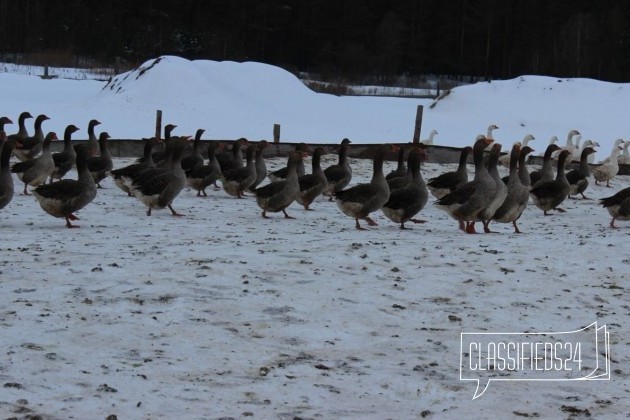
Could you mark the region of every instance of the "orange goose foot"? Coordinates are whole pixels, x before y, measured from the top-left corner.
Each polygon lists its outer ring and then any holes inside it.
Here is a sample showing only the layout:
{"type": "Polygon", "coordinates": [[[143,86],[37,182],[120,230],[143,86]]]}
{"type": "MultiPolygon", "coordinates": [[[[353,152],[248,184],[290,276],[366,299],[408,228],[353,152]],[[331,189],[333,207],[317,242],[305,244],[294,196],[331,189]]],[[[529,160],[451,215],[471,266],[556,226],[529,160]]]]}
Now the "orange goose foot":
{"type": "Polygon", "coordinates": [[[171,211],[173,216],[180,217],[186,216],[184,214],[178,213],[175,211],[171,205],[168,205],[168,207],[171,211]]]}
{"type": "Polygon", "coordinates": [[[283,208],[282,212],[284,213],[284,217],[288,219],[295,219],[295,217],[289,216],[285,210],[283,208]]]}
{"type": "Polygon", "coordinates": [[[465,232],[469,234],[475,234],[477,233],[474,226],[475,222],[469,222],[466,226],[465,232]]]}
{"type": "Polygon", "coordinates": [[[363,219],[366,220],[369,226],[378,226],[378,224],[372,219],[368,216],[367,216],[363,219]]]}

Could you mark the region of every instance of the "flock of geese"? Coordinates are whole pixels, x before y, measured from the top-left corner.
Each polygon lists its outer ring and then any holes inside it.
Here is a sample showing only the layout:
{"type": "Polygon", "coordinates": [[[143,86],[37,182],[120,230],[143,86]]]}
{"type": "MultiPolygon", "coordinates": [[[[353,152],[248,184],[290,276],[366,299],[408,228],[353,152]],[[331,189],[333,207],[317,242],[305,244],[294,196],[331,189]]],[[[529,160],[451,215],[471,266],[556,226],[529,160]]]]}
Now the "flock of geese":
{"type": "MultiPolygon", "coordinates": [[[[268,144],[265,140],[254,143],[241,139],[233,141],[229,152],[223,142],[210,142],[205,160],[201,153],[202,129],[198,130],[190,147],[190,136],[171,136],[175,125],[165,125],[163,141],[157,138],[144,139],[144,154],[133,164],[115,170],[108,146],[109,133],[103,132],[97,137],[94,131],[100,122],[94,119],[88,123],[88,144],[73,146],[72,135],[80,129],[72,124],[67,126],[63,134],[64,148],[60,153],[51,153],[50,143],[58,139],[55,132],[44,133],[42,125],[49,118],[43,114],[36,117],[32,137],[26,128],[26,120],[34,117],[25,111],[18,118],[18,133],[7,135],[4,126],[13,123],[9,117],[0,117],[0,210],[10,203],[14,195],[13,173],[23,185],[23,195],[29,195],[28,185],[44,211],[52,216],[65,219],[67,228],[79,227],[71,223],[79,218],[74,214],[94,200],[101,182],[109,175],[123,192],[135,197],[147,207],[147,216],[152,210],[168,208],[174,216],[181,216],[173,207],[174,200],[187,185],[196,191],[198,196],[206,196],[206,188],[219,182],[226,193],[239,199],[252,192],[264,218],[270,213],[282,212],[285,218],[293,218],[285,211],[295,200],[307,210],[317,197],[324,195],[335,201],[341,212],[354,219],[356,229],[363,230],[360,219],[372,226],[378,224],[369,216],[378,210],[404,230],[406,222],[423,223],[414,217],[428,204],[429,192],[437,198],[435,205],[456,220],[461,231],[476,234],[475,223],[482,223],[484,232],[490,232],[490,222],[513,223],[515,233],[520,233],[517,223],[530,200],[546,215],[552,210],[564,212],[560,205],[569,197],[579,194],[584,198],[591,173],[597,182],[609,182],[617,174],[620,160],[627,156],[630,141],[617,140],[608,159],[591,171],[589,166],[597,144],[589,140],[579,146],[579,131],[570,130],[564,149],[557,145],[557,138],[552,138],[545,151],[542,169],[529,173],[526,159],[533,150],[527,143],[535,138],[529,134],[513,145],[509,154],[501,156],[501,145],[492,140],[492,132],[498,126],[490,125],[486,135],[478,135],[472,146],[461,149],[458,169],[425,181],[420,170],[421,162],[427,159],[427,144],[421,143],[406,148],[393,145],[381,145],[375,153],[371,182],[349,186],[352,179],[352,168],[348,159],[349,139],[343,139],[338,150],[338,163],[325,169],[321,168],[322,146],[313,150],[311,174],[306,174],[303,160],[309,151],[305,144],[300,144],[289,154],[287,166],[268,174],[263,153],[268,144]],[[384,156],[391,151],[398,152],[398,167],[387,175],[383,171],[384,156]],[[565,166],[577,153],[580,167],[565,173],[565,166]],[[469,180],[466,161],[472,152],[475,176],[469,180]],[[509,166],[509,175],[501,179],[498,169],[499,164],[509,166]],[[78,179],[63,178],[74,166],[77,170],[78,179]],[[154,146],[165,142],[164,151],[153,151],[154,146]],[[11,164],[12,155],[20,161],[11,164]]],[[[630,220],[630,188],[625,188],[612,196],[599,200],[612,216],[610,227],[615,228],[615,220],[630,220]]],[[[429,143],[437,132],[432,132],[429,143]]]]}

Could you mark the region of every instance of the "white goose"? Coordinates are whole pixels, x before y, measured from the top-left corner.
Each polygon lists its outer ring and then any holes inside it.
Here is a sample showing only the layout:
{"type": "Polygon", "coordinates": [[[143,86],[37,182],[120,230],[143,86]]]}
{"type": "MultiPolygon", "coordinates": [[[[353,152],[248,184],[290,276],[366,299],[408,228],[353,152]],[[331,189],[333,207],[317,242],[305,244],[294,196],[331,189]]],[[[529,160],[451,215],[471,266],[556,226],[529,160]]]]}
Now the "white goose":
{"type": "Polygon", "coordinates": [[[433,145],[434,143],[434,136],[438,134],[439,134],[437,130],[433,129],[430,133],[428,138],[420,141],[420,143],[427,145],[433,145]]]}
{"type": "MultiPolygon", "coordinates": [[[[523,148],[527,146],[530,141],[535,140],[535,137],[531,134],[526,134],[521,142],[515,142],[514,145],[518,144],[523,148]]],[[[509,153],[502,155],[499,159],[500,164],[507,168],[511,167],[510,166],[510,153],[509,153]]]]}
{"type": "MultiPolygon", "coordinates": [[[[581,156],[582,151],[587,147],[591,147],[595,149],[596,147],[600,147],[600,144],[596,141],[592,141],[594,140],[587,139],[581,146],[578,153],[578,156],[581,156]]],[[[593,163],[594,159],[594,153],[588,155],[587,161],[589,164],[593,163]]]]}
{"type": "MultiPolygon", "coordinates": [[[[553,155],[553,159],[557,161],[559,154],[562,150],[568,150],[571,154],[571,156],[575,156],[576,154],[576,150],[575,146],[573,142],[573,137],[581,134],[578,130],[574,129],[572,129],[568,132],[567,137],[565,142],[565,146],[559,150],[553,155]]],[[[567,161],[570,162],[571,158],[567,161]]]]}
{"type": "Polygon", "coordinates": [[[492,134],[494,130],[499,129],[499,126],[495,124],[490,124],[487,129],[486,139],[492,140],[491,141],[491,143],[486,147],[485,151],[489,152],[491,151],[494,144],[495,140],[492,134]]]}
{"type": "Polygon", "coordinates": [[[595,184],[599,186],[598,182],[602,182],[606,181],[606,186],[610,187],[609,183],[614,177],[618,173],[619,167],[618,161],[618,157],[624,143],[624,139],[617,139],[615,142],[610,155],[608,161],[593,169],[592,173],[595,179],[595,184]]]}
{"type": "MultiPolygon", "coordinates": [[[[548,145],[556,144],[559,141],[557,135],[556,137],[555,135],[550,138],[548,145]]],[[[544,150],[543,152],[539,154],[539,156],[543,156],[544,154],[544,150]]]]}
{"type": "Polygon", "coordinates": [[[623,147],[623,151],[621,155],[621,156],[618,157],[618,163],[621,164],[630,164],[630,153],[629,149],[630,145],[630,140],[626,141],[623,147]]]}

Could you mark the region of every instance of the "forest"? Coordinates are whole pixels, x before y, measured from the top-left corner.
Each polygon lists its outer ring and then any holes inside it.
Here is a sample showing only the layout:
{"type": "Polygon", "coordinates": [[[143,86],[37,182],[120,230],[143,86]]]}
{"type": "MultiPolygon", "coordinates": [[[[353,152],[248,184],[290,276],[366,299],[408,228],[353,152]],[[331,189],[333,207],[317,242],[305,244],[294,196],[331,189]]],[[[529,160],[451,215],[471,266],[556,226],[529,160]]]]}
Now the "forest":
{"type": "Polygon", "coordinates": [[[585,77],[618,82],[630,81],[630,2],[619,0],[400,0],[393,1],[373,0],[136,0],[0,0],[0,60],[17,62],[40,61],[36,64],[89,66],[110,65],[130,67],[156,56],[168,54],[194,59],[258,61],[280,66],[288,70],[314,73],[325,79],[360,80],[369,77],[386,85],[399,77],[433,74],[463,79],[506,79],[525,74],[564,77],[585,77]]]}

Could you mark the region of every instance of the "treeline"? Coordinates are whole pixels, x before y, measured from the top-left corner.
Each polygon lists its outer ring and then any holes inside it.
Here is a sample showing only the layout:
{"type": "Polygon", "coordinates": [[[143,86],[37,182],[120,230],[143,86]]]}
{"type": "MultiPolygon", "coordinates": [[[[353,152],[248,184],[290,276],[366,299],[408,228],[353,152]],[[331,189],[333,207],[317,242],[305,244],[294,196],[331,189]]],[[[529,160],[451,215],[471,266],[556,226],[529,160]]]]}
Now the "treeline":
{"type": "Polygon", "coordinates": [[[226,0],[0,0],[0,53],[5,57],[88,57],[100,63],[128,62],[132,65],[163,54],[218,60],[257,61],[278,65],[293,71],[310,71],[329,78],[340,77],[356,79],[367,75],[385,84],[401,75],[439,74],[460,77],[511,78],[525,73],[563,77],[588,77],[613,81],[630,81],[630,2],[619,0],[226,0]]]}

